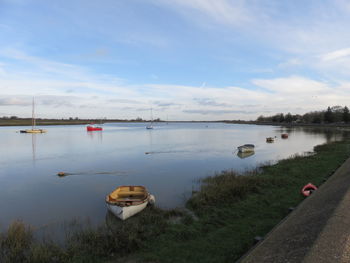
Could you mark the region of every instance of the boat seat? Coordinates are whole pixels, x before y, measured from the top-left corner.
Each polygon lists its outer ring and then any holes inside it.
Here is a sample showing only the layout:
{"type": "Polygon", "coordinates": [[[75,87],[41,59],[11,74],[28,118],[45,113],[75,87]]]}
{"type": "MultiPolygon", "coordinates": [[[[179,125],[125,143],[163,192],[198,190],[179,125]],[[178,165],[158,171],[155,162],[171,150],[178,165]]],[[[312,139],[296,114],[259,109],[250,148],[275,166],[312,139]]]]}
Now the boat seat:
{"type": "Polygon", "coordinates": [[[137,199],[141,198],[145,196],[145,194],[141,193],[118,193],[118,199],[121,198],[137,198],[137,199]]]}

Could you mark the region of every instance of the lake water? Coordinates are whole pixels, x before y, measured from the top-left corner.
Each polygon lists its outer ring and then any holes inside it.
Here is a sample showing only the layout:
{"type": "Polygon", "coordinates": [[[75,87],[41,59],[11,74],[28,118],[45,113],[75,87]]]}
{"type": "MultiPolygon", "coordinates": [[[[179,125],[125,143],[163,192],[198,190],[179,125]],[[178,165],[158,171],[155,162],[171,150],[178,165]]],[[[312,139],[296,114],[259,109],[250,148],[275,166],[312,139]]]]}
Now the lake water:
{"type": "Polygon", "coordinates": [[[0,225],[3,229],[13,220],[20,219],[35,226],[41,226],[70,220],[74,218],[87,218],[96,223],[104,221],[107,211],[104,200],[106,195],[120,185],[144,185],[156,198],[158,207],[171,208],[182,206],[199,179],[227,169],[242,171],[262,163],[286,158],[294,154],[312,151],[314,146],[332,140],[341,139],[341,133],[331,132],[315,129],[296,128],[287,130],[280,127],[247,125],[236,125],[220,123],[168,123],[156,124],[153,130],[145,130],[146,123],[106,123],[102,132],[87,132],[85,126],[48,126],[46,134],[22,134],[17,132],[25,127],[0,127],[0,141],[1,145],[0,162],[0,225]],[[246,158],[237,157],[236,147],[248,143],[256,144],[255,154],[246,158]],[[264,138],[277,136],[275,143],[266,143],[264,138]],[[72,174],[63,178],[56,175],[61,171],[72,174]],[[284,140],[280,136],[282,132],[289,132],[289,138],[284,140]]]}

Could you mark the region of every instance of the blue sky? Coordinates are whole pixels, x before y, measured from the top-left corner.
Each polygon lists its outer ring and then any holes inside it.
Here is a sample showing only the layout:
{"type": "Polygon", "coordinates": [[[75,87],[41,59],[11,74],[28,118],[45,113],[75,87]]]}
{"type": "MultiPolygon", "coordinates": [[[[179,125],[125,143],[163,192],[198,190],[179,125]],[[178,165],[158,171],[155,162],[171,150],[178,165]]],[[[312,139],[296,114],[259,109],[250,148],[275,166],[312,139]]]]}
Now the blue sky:
{"type": "Polygon", "coordinates": [[[269,115],[280,112],[304,113],[308,111],[324,109],[332,105],[350,106],[350,2],[343,0],[322,1],[236,0],[78,0],[47,1],[41,0],[0,0],[0,116],[15,115],[28,118],[31,113],[31,99],[35,97],[38,117],[45,117],[148,118],[152,106],[154,117],[172,120],[190,120],[255,119],[260,115],[269,115]]]}

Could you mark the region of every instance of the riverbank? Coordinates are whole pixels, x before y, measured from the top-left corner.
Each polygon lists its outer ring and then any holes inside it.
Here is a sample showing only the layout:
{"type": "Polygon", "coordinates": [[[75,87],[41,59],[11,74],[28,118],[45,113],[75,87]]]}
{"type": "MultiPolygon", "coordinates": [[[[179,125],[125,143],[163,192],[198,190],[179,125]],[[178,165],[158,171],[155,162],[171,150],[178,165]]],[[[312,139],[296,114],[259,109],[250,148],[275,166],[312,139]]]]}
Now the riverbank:
{"type": "MultiPolygon", "coordinates": [[[[163,121],[161,120],[154,123],[164,123],[217,123],[236,124],[255,125],[259,125],[278,126],[290,128],[297,127],[305,127],[328,128],[345,128],[350,127],[350,123],[289,123],[269,122],[247,121],[230,121],[226,120],[210,121],[163,121]]],[[[36,119],[36,125],[39,126],[64,125],[86,125],[90,123],[99,123],[102,121],[98,119],[70,119],[36,119]]],[[[0,126],[32,126],[32,118],[25,118],[23,119],[0,119],[0,126]]],[[[109,119],[102,122],[103,123],[119,123],[121,122],[140,123],[151,122],[146,120],[117,120],[109,119]]]]}
{"type": "Polygon", "coordinates": [[[340,123],[302,123],[300,122],[296,123],[276,122],[272,122],[252,121],[229,121],[225,120],[224,123],[231,124],[240,124],[259,125],[279,126],[290,128],[295,127],[314,127],[321,128],[325,127],[342,128],[350,127],[350,123],[338,122],[340,123]]]}
{"type": "Polygon", "coordinates": [[[85,227],[68,235],[67,241],[64,247],[60,246],[48,241],[41,243],[34,240],[31,230],[20,223],[15,223],[0,237],[0,257],[11,262],[67,262],[104,262],[128,260],[135,262],[233,262],[253,246],[255,236],[263,236],[268,232],[290,212],[289,208],[297,206],[303,199],[300,193],[300,187],[309,182],[319,185],[333,173],[348,157],[350,153],[350,141],[342,141],[315,147],[315,155],[297,156],[281,161],[274,165],[267,165],[247,173],[243,176],[229,171],[203,179],[201,189],[187,203],[187,207],[195,212],[195,216],[182,210],[163,211],[159,209],[150,207],[138,215],[124,222],[120,222],[114,216],[108,216],[105,224],[97,229],[85,227]]]}

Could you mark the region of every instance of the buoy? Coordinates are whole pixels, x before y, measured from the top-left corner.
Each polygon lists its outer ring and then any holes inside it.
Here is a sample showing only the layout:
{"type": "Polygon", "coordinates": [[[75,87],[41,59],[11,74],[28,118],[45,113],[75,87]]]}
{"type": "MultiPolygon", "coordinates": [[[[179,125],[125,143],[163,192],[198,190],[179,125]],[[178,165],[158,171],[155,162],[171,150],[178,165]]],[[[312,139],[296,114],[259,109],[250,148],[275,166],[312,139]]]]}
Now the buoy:
{"type": "Polygon", "coordinates": [[[68,175],[64,172],[58,172],[57,175],[60,176],[65,176],[68,175]]]}
{"type": "Polygon", "coordinates": [[[311,183],[306,184],[303,188],[302,187],[301,194],[304,195],[306,197],[310,196],[316,189],[317,191],[317,187],[311,183]]]}

